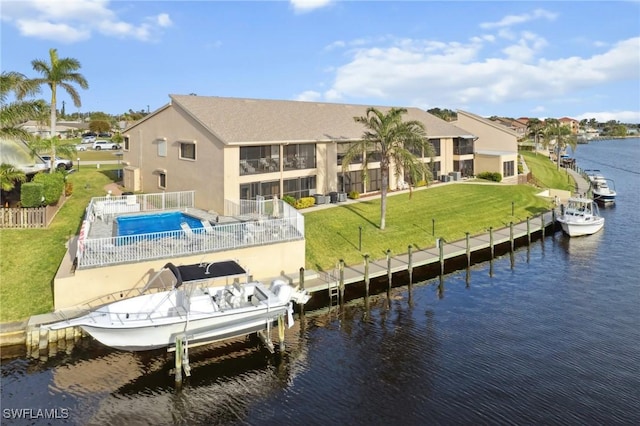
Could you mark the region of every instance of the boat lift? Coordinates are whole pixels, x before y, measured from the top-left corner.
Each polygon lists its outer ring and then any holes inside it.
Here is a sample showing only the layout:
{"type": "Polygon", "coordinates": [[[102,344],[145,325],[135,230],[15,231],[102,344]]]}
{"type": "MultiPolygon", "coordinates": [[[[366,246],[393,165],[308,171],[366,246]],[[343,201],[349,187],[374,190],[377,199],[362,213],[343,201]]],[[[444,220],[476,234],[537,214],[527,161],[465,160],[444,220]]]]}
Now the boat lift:
{"type": "MultiPolygon", "coordinates": [[[[191,377],[191,367],[189,361],[189,348],[206,345],[222,340],[220,339],[205,341],[199,341],[190,345],[186,334],[182,334],[175,337],[175,344],[167,347],[167,353],[175,352],[175,382],[178,384],[182,382],[182,371],[186,377],[191,377]]],[[[271,354],[275,354],[275,348],[272,339],[272,320],[268,320],[265,325],[265,328],[256,332],[262,343],[271,354]]],[[[278,337],[280,354],[285,351],[285,322],[284,315],[277,316],[278,337]]]]}

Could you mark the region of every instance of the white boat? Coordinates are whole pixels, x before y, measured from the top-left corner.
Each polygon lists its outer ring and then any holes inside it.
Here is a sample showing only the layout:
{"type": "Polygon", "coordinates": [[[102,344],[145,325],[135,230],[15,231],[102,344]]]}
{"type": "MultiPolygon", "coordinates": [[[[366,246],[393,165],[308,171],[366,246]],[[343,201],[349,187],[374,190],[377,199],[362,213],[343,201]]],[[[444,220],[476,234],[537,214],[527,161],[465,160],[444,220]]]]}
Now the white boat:
{"type": "Polygon", "coordinates": [[[606,204],[615,203],[615,199],[617,194],[615,190],[615,186],[612,180],[605,178],[599,170],[584,170],[589,180],[594,201],[606,204]]]}
{"type": "Polygon", "coordinates": [[[233,261],[178,266],[168,263],[149,281],[142,295],[104,305],[80,317],[59,322],[48,326],[52,330],[78,326],[104,345],[118,349],[132,351],[141,351],[173,346],[178,338],[186,340],[190,343],[218,341],[267,329],[280,317],[286,316],[291,327],[293,320],[293,302],[306,303],[310,298],[305,291],[295,289],[282,280],[274,280],[269,287],[257,281],[240,283],[238,278],[247,274],[245,270],[233,261]],[[150,293],[146,292],[167,281],[168,274],[170,290],[150,293]],[[214,285],[217,280],[223,280],[223,284],[214,285]]]}
{"type": "Polygon", "coordinates": [[[567,206],[563,208],[562,214],[556,219],[561,225],[563,232],[572,237],[578,236],[591,235],[601,230],[604,225],[605,219],[599,215],[599,211],[598,207],[592,199],[581,197],[570,197],[567,206]]]}

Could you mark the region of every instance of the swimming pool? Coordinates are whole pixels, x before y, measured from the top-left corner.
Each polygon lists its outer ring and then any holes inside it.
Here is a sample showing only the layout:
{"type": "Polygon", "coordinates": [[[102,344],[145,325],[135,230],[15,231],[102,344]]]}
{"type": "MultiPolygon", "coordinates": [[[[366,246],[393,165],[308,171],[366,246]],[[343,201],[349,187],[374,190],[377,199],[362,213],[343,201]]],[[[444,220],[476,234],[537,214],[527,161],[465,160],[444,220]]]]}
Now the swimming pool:
{"type": "Polygon", "coordinates": [[[200,220],[180,212],[176,211],[174,212],[165,212],[141,215],[125,216],[118,217],[116,220],[117,236],[125,236],[145,234],[156,233],[168,231],[181,231],[181,222],[185,222],[193,229],[204,228],[200,220]]]}

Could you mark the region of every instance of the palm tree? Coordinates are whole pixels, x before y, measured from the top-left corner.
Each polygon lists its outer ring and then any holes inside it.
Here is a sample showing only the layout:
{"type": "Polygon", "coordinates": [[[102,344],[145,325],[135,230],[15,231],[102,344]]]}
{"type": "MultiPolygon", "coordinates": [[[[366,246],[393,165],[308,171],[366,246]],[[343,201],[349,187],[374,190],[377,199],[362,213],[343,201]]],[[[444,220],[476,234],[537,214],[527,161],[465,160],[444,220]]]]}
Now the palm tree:
{"type": "Polygon", "coordinates": [[[544,131],[545,133],[545,139],[548,145],[553,140],[555,140],[555,149],[557,166],[558,170],[560,166],[560,153],[566,150],[567,146],[570,146],[574,152],[577,146],[577,141],[569,128],[556,119],[547,119],[544,131]]]}
{"type": "Polygon", "coordinates": [[[542,121],[537,118],[532,118],[528,120],[527,125],[528,134],[534,137],[535,150],[535,154],[537,155],[538,147],[538,137],[545,125],[542,121]]]}
{"type": "Polygon", "coordinates": [[[12,164],[2,163],[0,166],[0,188],[2,192],[9,192],[13,190],[17,182],[25,182],[26,176],[24,172],[20,170],[15,168],[12,164]]]}
{"type": "Polygon", "coordinates": [[[29,141],[33,136],[24,129],[19,127],[19,125],[38,115],[44,106],[43,101],[39,100],[26,101],[22,100],[25,96],[35,94],[38,90],[38,86],[26,79],[26,77],[20,73],[3,71],[0,75],[0,102],[2,106],[0,109],[0,137],[12,140],[20,140],[29,141]],[[16,100],[12,102],[7,102],[10,94],[13,94],[16,100]]]}
{"type": "MultiPolygon", "coordinates": [[[[64,89],[72,99],[74,104],[77,108],[81,107],[81,102],[79,94],[72,83],[75,83],[85,90],[89,87],[85,77],[76,72],[81,66],[78,60],[73,58],[58,58],[57,49],[49,49],[50,61],[49,63],[43,60],[32,60],[32,68],[43,76],[31,81],[39,85],[47,84],[51,90],[50,137],[52,139],[51,150],[51,155],[54,159],[56,155],[56,139],[55,132],[56,126],[57,94],[58,86],[64,89]]],[[[55,172],[52,166],[50,173],[55,172]]]]}
{"type": "Polygon", "coordinates": [[[360,117],[353,117],[355,121],[364,125],[365,129],[361,141],[352,144],[344,155],[342,166],[345,173],[351,161],[357,158],[362,158],[362,166],[363,180],[367,182],[369,162],[379,158],[381,178],[381,209],[380,230],[385,229],[386,213],[386,198],[388,189],[390,164],[394,164],[396,177],[400,175],[402,169],[409,173],[415,181],[420,177],[427,181],[431,180],[431,173],[428,167],[414,153],[421,152],[423,156],[433,157],[433,148],[428,139],[424,124],[415,120],[403,122],[402,115],[408,112],[403,108],[391,108],[386,114],[375,108],[371,107],[366,110],[366,116],[360,117]]]}

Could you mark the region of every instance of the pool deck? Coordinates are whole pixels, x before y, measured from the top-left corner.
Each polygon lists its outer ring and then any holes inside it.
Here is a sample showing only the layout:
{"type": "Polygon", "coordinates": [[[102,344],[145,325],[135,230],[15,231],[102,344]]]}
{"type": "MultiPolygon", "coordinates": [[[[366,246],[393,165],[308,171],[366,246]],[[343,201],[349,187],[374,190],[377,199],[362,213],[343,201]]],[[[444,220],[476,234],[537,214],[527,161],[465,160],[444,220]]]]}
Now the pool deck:
{"type": "MultiPolygon", "coordinates": [[[[172,210],[157,211],[128,213],[120,213],[112,215],[105,215],[103,219],[98,218],[93,221],[89,230],[88,238],[92,239],[117,237],[117,232],[115,218],[124,216],[141,215],[151,215],[159,213],[165,213],[172,210]]],[[[222,216],[214,213],[194,208],[176,210],[200,220],[207,220],[213,224],[216,223],[224,224],[229,223],[238,223],[243,221],[242,218],[222,216]]]]}

